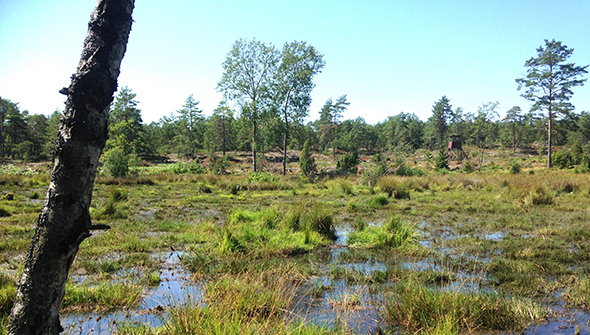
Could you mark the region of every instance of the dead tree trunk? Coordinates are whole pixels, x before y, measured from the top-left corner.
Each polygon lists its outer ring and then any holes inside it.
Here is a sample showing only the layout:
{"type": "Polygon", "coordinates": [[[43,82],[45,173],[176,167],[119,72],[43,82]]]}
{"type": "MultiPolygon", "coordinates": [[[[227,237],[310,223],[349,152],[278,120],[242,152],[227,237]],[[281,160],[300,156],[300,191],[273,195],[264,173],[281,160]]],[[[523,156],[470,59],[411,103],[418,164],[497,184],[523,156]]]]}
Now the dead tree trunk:
{"type": "Polygon", "coordinates": [[[132,23],[133,0],[99,0],[92,14],[84,47],[76,73],[72,77],[71,85],[59,91],[67,96],[66,106],[60,123],[58,139],[55,148],[54,166],[44,205],[40,213],[34,237],[28,250],[23,273],[19,281],[16,299],[10,316],[8,334],[57,334],[63,330],[59,318],[60,305],[65,293],[65,283],[72,263],[82,241],[91,235],[90,230],[109,228],[105,226],[96,226],[91,223],[89,209],[99,158],[107,138],[109,108],[116,90],[121,61],[124,55],[132,23]]]}

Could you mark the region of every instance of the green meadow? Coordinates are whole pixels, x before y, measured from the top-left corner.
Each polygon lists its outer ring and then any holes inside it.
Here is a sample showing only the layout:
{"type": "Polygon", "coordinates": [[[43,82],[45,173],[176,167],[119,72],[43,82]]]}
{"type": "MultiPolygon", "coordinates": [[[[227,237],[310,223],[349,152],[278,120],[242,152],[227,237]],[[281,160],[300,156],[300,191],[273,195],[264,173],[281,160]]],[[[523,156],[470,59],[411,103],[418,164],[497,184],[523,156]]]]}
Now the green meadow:
{"type": "MultiPolygon", "coordinates": [[[[199,174],[177,168],[179,163],[138,167],[130,177],[112,178],[101,175],[97,178],[90,212],[94,223],[108,224],[112,229],[96,232],[83,242],[71,270],[61,314],[77,316],[65,333],[75,334],[82,320],[117,314],[123,319],[102,326],[103,331],[119,334],[386,334],[533,333],[536,326],[557,320],[569,311],[585,314],[590,310],[590,175],[569,170],[545,169],[537,156],[521,156],[518,171],[513,171],[513,157],[499,157],[480,172],[433,170],[414,157],[405,157],[408,167],[422,170],[414,176],[371,173],[375,167],[369,156],[362,160],[365,173],[306,177],[297,173],[297,163],[291,163],[294,173],[282,176],[265,172],[245,172],[239,157],[235,157],[227,175],[199,174]],[[176,280],[196,291],[166,298],[151,309],[143,301],[156,289],[176,280]],[[131,315],[151,315],[156,322],[147,323],[131,315]],[[171,264],[168,255],[173,253],[176,261],[171,264]]],[[[6,325],[24,258],[49,181],[46,164],[4,165],[0,185],[0,329],[6,325]]],[[[588,325],[572,316],[569,324],[573,332],[588,331],[588,325]]],[[[318,155],[318,166],[333,164],[331,157],[318,155]]]]}

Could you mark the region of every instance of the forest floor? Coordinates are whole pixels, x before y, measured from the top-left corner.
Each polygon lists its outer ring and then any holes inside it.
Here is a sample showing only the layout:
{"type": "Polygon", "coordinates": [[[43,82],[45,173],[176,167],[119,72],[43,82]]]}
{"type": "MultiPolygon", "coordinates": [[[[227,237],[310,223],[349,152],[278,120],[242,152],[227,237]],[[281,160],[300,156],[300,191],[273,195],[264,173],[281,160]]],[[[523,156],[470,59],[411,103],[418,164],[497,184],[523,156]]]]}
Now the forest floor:
{"type": "MultiPolygon", "coordinates": [[[[275,175],[283,166],[273,158],[261,162],[264,173],[252,174],[248,155],[233,153],[228,175],[174,174],[169,163],[138,168],[134,176],[115,179],[99,176],[96,182],[91,210],[93,222],[111,225],[111,230],[96,233],[82,243],[68,280],[61,318],[68,334],[232,334],[255,333],[290,334],[390,334],[406,333],[445,334],[467,333],[588,334],[590,313],[590,175],[564,170],[545,170],[542,156],[496,150],[485,154],[482,171],[478,172],[479,156],[471,159],[476,172],[461,172],[464,163],[450,162],[450,172],[432,170],[436,153],[424,152],[385,160],[391,173],[402,163],[423,172],[416,176],[373,175],[376,164],[371,157],[361,156],[361,174],[337,175],[327,173],[313,180],[300,175],[296,161],[288,164],[288,176],[275,175]],[[521,168],[520,173],[508,173],[515,160],[521,168]]],[[[0,332],[3,334],[15,287],[49,181],[48,163],[3,165],[0,184],[0,332]]],[[[336,164],[331,156],[315,155],[319,172],[332,171],[336,164]]]]}

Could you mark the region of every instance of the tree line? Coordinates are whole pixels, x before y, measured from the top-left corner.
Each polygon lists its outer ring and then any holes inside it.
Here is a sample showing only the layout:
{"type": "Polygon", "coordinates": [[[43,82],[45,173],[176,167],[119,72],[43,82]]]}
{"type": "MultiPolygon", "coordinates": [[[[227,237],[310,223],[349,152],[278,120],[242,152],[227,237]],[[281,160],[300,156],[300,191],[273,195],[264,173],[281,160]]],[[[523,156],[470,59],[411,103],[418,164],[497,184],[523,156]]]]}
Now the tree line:
{"type": "MultiPolygon", "coordinates": [[[[304,42],[285,43],[282,50],[260,41],[237,40],[222,64],[224,71],[217,88],[225,97],[208,117],[192,94],[187,97],[181,108],[155,122],[147,124],[143,122],[136,94],[128,87],[121,88],[112,104],[109,119],[109,137],[104,151],[119,150],[125,155],[135,155],[146,158],[176,154],[193,159],[198,152],[212,155],[216,152],[243,151],[252,152],[255,171],[258,154],[273,151],[282,152],[284,167],[288,158],[286,150],[301,150],[308,140],[313,151],[335,156],[339,153],[372,154],[379,152],[410,153],[420,149],[438,150],[445,147],[451,136],[459,139],[466,145],[485,150],[495,148],[521,149],[545,152],[549,144],[590,151],[590,113],[584,111],[577,113],[568,101],[572,94],[571,87],[583,85],[585,79],[581,78],[587,67],[578,67],[564,62],[574,51],[554,41],[545,41],[545,46],[537,49],[538,57],[532,58],[524,64],[528,69],[527,77],[516,80],[520,88],[527,88],[523,96],[535,104],[526,113],[517,105],[503,111],[498,101],[482,103],[475,111],[466,112],[462,107],[453,108],[450,98],[443,96],[433,103],[430,117],[424,122],[416,114],[401,112],[373,125],[361,118],[342,120],[343,114],[350,104],[345,93],[333,101],[330,97],[320,110],[318,119],[306,122],[314,86],[313,78],[326,66],[322,55],[313,47],[304,42]]],[[[0,156],[33,160],[50,158],[60,116],[58,110],[49,116],[20,111],[17,103],[0,98],[0,156]]]]}
{"type": "MultiPolygon", "coordinates": [[[[430,118],[424,121],[412,113],[399,113],[373,125],[360,118],[342,120],[342,115],[349,103],[344,95],[335,100],[328,99],[321,109],[319,119],[307,122],[295,122],[291,123],[289,150],[301,150],[308,139],[314,151],[331,155],[338,153],[349,153],[362,151],[370,155],[379,152],[410,153],[420,149],[437,150],[446,145],[451,135],[457,135],[465,145],[483,149],[494,148],[503,148],[540,151],[545,149],[547,117],[534,111],[524,112],[517,106],[508,109],[502,119],[499,115],[501,111],[499,102],[486,102],[473,112],[465,112],[461,107],[453,108],[450,98],[444,96],[434,102],[430,118]]],[[[238,114],[223,100],[208,118],[198,107],[198,103],[191,94],[180,109],[157,121],[145,124],[142,119],[139,103],[131,89],[123,86],[111,108],[108,140],[104,151],[117,148],[128,154],[133,154],[143,157],[177,154],[189,158],[201,153],[252,151],[251,123],[246,114],[238,114]]],[[[48,116],[20,111],[18,104],[0,97],[0,156],[5,158],[28,159],[33,160],[50,158],[61,112],[57,111],[48,116]]],[[[584,111],[579,113],[569,112],[553,122],[553,145],[587,147],[590,139],[590,112],[584,111]]],[[[256,141],[261,152],[282,151],[284,126],[278,115],[270,115],[260,120],[256,141]]]]}

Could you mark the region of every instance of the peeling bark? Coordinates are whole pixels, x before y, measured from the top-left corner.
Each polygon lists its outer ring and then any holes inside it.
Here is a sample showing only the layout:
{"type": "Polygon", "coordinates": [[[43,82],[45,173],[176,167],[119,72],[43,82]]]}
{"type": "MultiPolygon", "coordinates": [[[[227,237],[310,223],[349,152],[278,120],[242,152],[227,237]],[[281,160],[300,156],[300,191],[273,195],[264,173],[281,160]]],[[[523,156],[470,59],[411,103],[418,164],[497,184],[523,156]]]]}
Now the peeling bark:
{"type": "Polygon", "coordinates": [[[16,299],[10,316],[8,334],[58,334],[63,330],[60,324],[59,311],[65,292],[65,284],[70,268],[82,241],[91,235],[91,230],[107,228],[102,225],[92,226],[89,210],[99,157],[107,139],[109,110],[117,84],[121,61],[124,55],[132,23],[131,15],[134,7],[134,0],[98,0],[90,19],[88,31],[77,72],[72,77],[71,85],[59,91],[67,96],[66,106],[60,123],[58,139],[55,148],[53,169],[44,205],[41,210],[33,239],[28,250],[23,273],[19,281],[16,299]]]}

